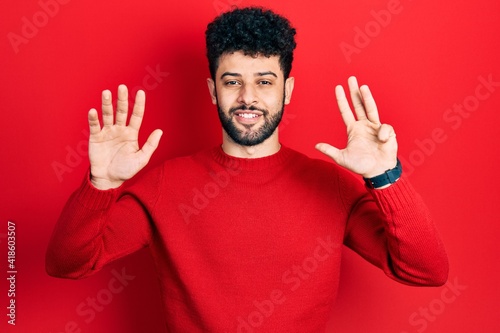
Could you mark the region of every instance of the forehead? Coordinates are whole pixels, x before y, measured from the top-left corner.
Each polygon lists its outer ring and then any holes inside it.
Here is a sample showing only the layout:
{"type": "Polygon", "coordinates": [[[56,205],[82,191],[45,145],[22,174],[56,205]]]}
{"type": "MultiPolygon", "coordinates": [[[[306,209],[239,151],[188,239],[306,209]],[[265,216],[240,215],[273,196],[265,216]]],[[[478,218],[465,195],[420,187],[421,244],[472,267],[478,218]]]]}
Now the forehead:
{"type": "Polygon", "coordinates": [[[253,75],[256,73],[260,73],[272,71],[278,75],[283,75],[279,61],[279,56],[271,56],[267,57],[263,55],[254,56],[246,55],[240,51],[223,54],[219,59],[219,63],[217,71],[217,75],[219,78],[221,74],[227,72],[238,73],[242,75],[248,74],[253,75]]]}

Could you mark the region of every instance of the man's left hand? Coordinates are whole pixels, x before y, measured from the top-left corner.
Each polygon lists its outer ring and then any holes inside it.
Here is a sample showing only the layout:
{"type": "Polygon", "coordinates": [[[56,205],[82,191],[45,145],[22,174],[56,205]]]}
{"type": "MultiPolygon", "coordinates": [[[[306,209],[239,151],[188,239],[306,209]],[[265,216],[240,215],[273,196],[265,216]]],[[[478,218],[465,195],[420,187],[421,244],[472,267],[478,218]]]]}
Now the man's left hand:
{"type": "Polygon", "coordinates": [[[356,119],[349,105],[346,95],[342,86],[338,85],[335,90],[337,101],[342,118],[346,126],[348,137],[347,146],[343,149],[339,149],[326,143],[318,143],[315,148],[330,157],[339,165],[366,178],[371,178],[382,174],[387,170],[394,168],[397,163],[397,146],[396,135],[393,127],[387,124],[381,124],[376,104],[374,99],[367,85],[359,87],[355,77],[351,77],[347,80],[356,117],[356,119]]]}

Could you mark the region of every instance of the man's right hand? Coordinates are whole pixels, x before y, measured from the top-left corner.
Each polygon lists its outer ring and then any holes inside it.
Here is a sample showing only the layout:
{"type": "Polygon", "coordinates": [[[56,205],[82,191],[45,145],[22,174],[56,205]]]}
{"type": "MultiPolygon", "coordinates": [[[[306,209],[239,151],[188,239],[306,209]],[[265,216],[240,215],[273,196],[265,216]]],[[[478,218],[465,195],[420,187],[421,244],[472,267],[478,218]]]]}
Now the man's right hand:
{"type": "Polygon", "coordinates": [[[146,165],[159,143],[162,134],[161,130],[157,129],[151,133],[143,147],[139,150],[138,135],[145,109],[145,93],[141,89],[137,92],[133,110],[127,127],[128,105],[128,91],[126,85],[119,85],[116,115],[114,115],[111,92],[107,90],[102,92],[102,113],[103,125],[101,129],[97,109],[91,109],[88,114],[88,120],[90,129],[89,148],[89,156],[91,167],[91,182],[97,188],[103,190],[119,187],[124,181],[130,179],[146,165]]]}

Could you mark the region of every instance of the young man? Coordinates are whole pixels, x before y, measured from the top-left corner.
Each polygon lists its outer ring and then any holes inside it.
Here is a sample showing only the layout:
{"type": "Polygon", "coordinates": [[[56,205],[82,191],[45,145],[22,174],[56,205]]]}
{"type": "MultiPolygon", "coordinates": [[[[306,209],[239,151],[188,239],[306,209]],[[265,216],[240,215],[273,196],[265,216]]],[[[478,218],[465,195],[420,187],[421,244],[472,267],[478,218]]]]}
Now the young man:
{"type": "Polygon", "coordinates": [[[269,11],[256,8],[242,8],[223,14],[207,26],[206,39],[211,78],[207,80],[211,99],[217,107],[223,130],[222,145],[192,156],[173,159],[139,177],[131,178],[145,166],[160,141],[161,130],[154,131],[140,150],[137,141],[145,106],[145,92],[138,91],[130,120],[127,126],[128,97],[126,86],[119,86],[116,115],[113,110],[110,91],[102,92],[102,129],[95,108],[89,111],[90,138],[89,142],[90,172],[66,205],[55,229],[47,254],[47,272],[55,277],[80,278],[93,274],[109,262],[147,246],[153,256],[161,286],[167,330],[173,332],[278,332],[320,332],[324,328],[337,292],[342,244],[346,245],[380,268],[391,278],[405,284],[434,286],[443,284],[447,278],[448,266],[446,254],[425,206],[406,179],[401,174],[395,132],[390,125],[380,123],[376,106],[368,87],[359,88],[355,78],[350,78],[348,82],[355,115],[351,111],[342,87],[335,88],[338,104],[349,135],[347,147],[341,150],[324,143],[316,145],[319,150],[332,158],[335,163],[311,159],[279,143],[278,127],[285,105],[290,103],[295,79],[289,76],[293,58],[295,31],[286,19],[269,11]],[[350,170],[365,178],[366,187],[345,170],[350,170]]]}

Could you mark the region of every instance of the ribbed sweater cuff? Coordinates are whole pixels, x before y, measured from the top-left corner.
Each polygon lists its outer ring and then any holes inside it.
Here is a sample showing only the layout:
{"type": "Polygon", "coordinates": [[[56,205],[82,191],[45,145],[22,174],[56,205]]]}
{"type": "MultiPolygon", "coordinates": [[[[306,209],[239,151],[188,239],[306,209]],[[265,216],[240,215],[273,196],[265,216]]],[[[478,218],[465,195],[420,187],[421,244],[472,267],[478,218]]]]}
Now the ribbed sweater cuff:
{"type": "Polygon", "coordinates": [[[88,171],[80,187],[76,193],[76,200],[83,206],[88,209],[93,210],[103,210],[108,208],[116,199],[118,195],[120,188],[105,190],[99,190],[91,183],[90,178],[90,171],[88,171]]]}
{"type": "Polygon", "coordinates": [[[369,189],[369,190],[375,199],[378,205],[384,214],[392,214],[392,213],[415,205],[415,199],[418,195],[408,180],[403,175],[397,182],[386,188],[378,190],[376,189],[369,189]]]}

